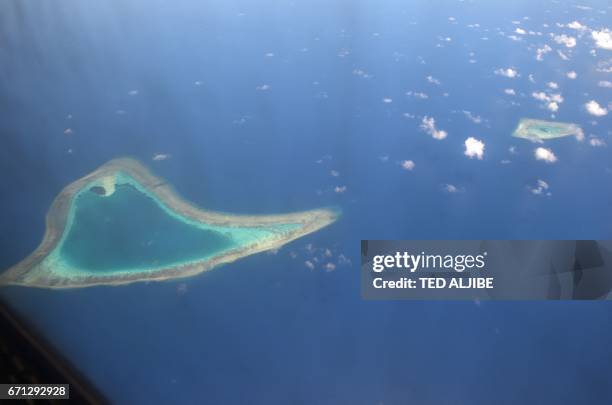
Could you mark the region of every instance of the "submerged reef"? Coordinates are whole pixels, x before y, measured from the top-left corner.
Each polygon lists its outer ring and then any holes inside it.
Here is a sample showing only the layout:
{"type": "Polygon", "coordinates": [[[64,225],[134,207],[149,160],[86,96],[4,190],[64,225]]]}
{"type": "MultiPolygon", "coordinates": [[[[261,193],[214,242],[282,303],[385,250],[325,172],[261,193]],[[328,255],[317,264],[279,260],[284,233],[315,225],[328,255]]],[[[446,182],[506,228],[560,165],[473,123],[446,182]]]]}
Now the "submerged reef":
{"type": "Polygon", "coordinates": [[[180,197],[168,183],[152,174],[148,169],[136,160],[128,158],[120,158],[108,162],[93,172],[65,187],[53,202],[46,216],[46,230],[42,241],[36,250],[23,260],[0,275],[0,285],[16,285],[47,288],[73,288],[100,285],[118,285],[141,281],[158,281],[191,276],[256,253],[277,249],[287,243],[333,223],[341,215],[337,209],[325,208],[287,214],[269,215],[238,215],[201,209],[180,197]]]}
{"type": "Polygon", "coordinates": [[[583,131],[577,124],[522,118],[519,123],[513,134],[514,137],[522,138],[538,142],[568,136],[575,136],[580,140],[583,136],[583,131]]]}

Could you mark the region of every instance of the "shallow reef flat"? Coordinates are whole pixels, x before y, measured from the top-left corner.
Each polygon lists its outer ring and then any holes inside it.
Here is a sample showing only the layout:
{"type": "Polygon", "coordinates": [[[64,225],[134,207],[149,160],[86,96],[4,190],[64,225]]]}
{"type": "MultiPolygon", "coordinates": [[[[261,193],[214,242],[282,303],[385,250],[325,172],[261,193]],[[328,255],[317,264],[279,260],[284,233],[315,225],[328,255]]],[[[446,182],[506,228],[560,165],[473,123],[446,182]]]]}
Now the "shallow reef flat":
{"type": "Polygon", "coordinates": [[[513,134],[514,137],[522,138],[538,142],[568,136],[575,136],[580,139],[583,135],[583,131],[577,124],[524,118],[519,121],[519,123],[513,134]]]}
{"type": "Polygon", "coordinates": [[[255,253],[277,249],[289,242],[318,230],[334,222],[341,215],[337,208],[325,208],[287,214],[269,215],[238,215],[202,209],[182,199],[166,181],[153,175],[146,167],[134,159],[120,158],[108,162],[93,172],[65,187],[53,202],[46,216],[46,230],[42,242],[32,254],[0,275],[0,285],[16,285],[46,288],[73,288],[100,285],[118,285],[141,281],[157,281],[192,276],[255,253]]]}

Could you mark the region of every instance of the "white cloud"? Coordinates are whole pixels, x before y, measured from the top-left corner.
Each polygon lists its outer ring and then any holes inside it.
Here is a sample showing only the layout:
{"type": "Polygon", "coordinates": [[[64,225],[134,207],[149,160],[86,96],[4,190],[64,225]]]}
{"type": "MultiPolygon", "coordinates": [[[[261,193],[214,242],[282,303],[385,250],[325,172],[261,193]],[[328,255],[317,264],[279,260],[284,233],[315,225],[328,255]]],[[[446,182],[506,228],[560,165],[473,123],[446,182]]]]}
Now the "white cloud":
{"type": "Polygon", "coordinates": [[[126,93],[130,96],[135,96],[139,94],[139,91],[137,90],[131,90],[126,93]]]}
{"type": "Polygon", "coordinates": [[[406,170],[411,171],[415,168],[415,163],[411,160],[405,160],[400,163],[400,164],[402,168],[406,170]]]}
{"type": "Polygon", "coordinates": [[[435,125],[435,119],[432,117],[425,116],[422,121],[420,128],[427,133],[431,135],[434,139],[441,140],[445,139],[448,135],[446,131],[437,129],[435,125]]]}
{"type": "Polygon", "coordinates": [[[558,103],[562,103],[564,100],[564,99],[561,94],[550,94],[549,97],[550,100],[558,103]]]}
{"type": "Polygon", "coordinates": [[[558,43],[558,44],[562,44],[569,48],[572,48],[576,46],[576,38],[563,34],[561,35],[556,35],[553,37],[554,41],[558,43]]]}
{"type": "Polygon", "coordinates": [[[606,146],[606,144],[602,139],[595,137],[589,139],[589,144],[594,147],[602,147],[606,146]]]}
{"type": "Polygon", "coordinates": [[[588,113],[595,116],[603,116],[607,115],[608,112],[606,108],[601,106],[595,100],[591,100],[585,104],[585,107],[588,113]]]}
{"type": "Polygon", "coordinates": [[[384,103],[392,103],[393,100],[391,98],[385,97],[387,98],[383,98],[382,101],[384,103]]]}
{"type": "Polygon", "coordinates": [[[437,79],[430,75],[426,77],[427,81],[432,84],[439,85],[442,83],[437,79]]]}
{"type": "Polygon", "coordinates": [[[604,88],[612,88],[612,83],[611,81],[603,80],[598,82],[598,86],[604,88]]]}
{"type": "Polygon", "coordinates": [[[483,122],[483,120],[481,116],[475,115],[469,111],[465,110],[462,111],[467,118],[474,123],[479,124],[483,122]]]}
{"type": "Polygon", "coordinates": [[[469,137],[464,141],[465,146],[465,150],[464,154],[470,158],[476,158],[482,160],[483,158],[485,146],[484,142],[478,140],[473,137],[469,137]]]}
{"type": "Polygon", "coordinates": [[[417,92],[409,91],[405,93],[408,96],[412,96],[416,98],[423,99],[427,99],[430,97],[425,93],[421,92],[417,92]]]}
{"type": "Polygon", "coordinates": [[[535,148],[534,155],[536,159],[537,160],[541,160],[546,162],[547,163],[555,163],[558,159],[550,149],[548,149],[541,147],[535,148]]]}
{"type": "Polygon", "coordinates": [[[508,88],[509,89],[505,89],[504,92],[505,94],[514,96],[515,94],[516,96],[516,93],[514,89],[508,88]]]}
{"type": "Polygon", "coordinates": [[[152,158],[153,161],[162,161],[167,159],[171,157],[170,156],[169,154],[165,154],[159,153],[160,154],[155,154],[152,158]]]}
{"type": "Polygon", "coordinates": [[[332,263],[327,263],[324,265],[325,271],[330,272],[335,270],[336,269],[336,265],[332,263]]]}
{"type": "Polygon", "coordinates": [[[546,101],[548,100],[548,96],[546,93],[542,92],[533,92],[532,95],[536,100],[542,101],[546,101]]]}
{"type": "MultiPolygon", "coordinates": [[[[548,94],[544,92],[540,91],[541,92],[533,92],[532,97],[540,101],[544,102],[545,107],[551,111],[554,112],[558,111],[560,105],[564,100],[561,94],[548,94]]],[[[552,81],[549,85],[549,87],[553,87],[557,83],[553,83],[553,86],[551,86],[552,81]]]]}
{"type": "Polygon", "coordinates": [[[306,260],[304,263],[307,268],[311,270],[314,270],[315,266],[313,262],[309,260],[306,260]]]}
{"type": "Polygon", "coordinates": [[[612,30],[606,28],[598,31],[593,30],[591,34],[596,46],[600,48],[608,50],[612,50],[612,30]]]}
{"type": "Polygon", "coordinates": [[[357,76],[365,79],[369,79],[372,78],[372,74],[371,76],[369,73],[362,69],[354,69],[352,72],[353,74],[357,76]]]}
{"type": "Polygon", "coordinates": [[[568,78],[573,80],[577,78],[577,73],[574,71],[570,71],[566,73],[566,75],[568,78]]]}
{"type": "Polygon", "coordinates": [[[494,71],[495,74],[509,78],[515,78],[519,76],[518,71],[515,69],[511,68],[507,68],[505,69],[501,68],[494,71]]]}
{"type": "Polygon", "coordinates": [[[582,31],[587,29],[587,27],[579,22],[577,21],[573,21],[568,24],[567,25],[568,28],[573,29],[578,31],[582,31]]]}
{"type": "Polygon", "coordinates": [[[563,52],[561,50],[557,50],[557,52],[559,56],[562,60],[566,61],[570,59],[569,56],[568,56],[563,52]]]}
{"type": "Polygon", "coordinates": [[[547,85],[549,88],[554,89],[558,89],[559,87],[557,83],[555,82],[548,82],[547,85]]]}
{"type": "Polygon", "coordinates": [[[538,61],[542,61],[545,54],[551,52],[552,50],[552,49],[549,45],[545,44],[543,48],[538,48],[536,51],[536,58],[538,61]]]}
{"type": "Polygon", "coordinates": [[[335,193],[341,194],[342,193],[346,192],[347,188],[347,186],[336,186],[334,189],[335,193]]]}
{"type": "Polygon", "coordinates": [[[271,86],[267,84],[263,84],[263,85],[258,86],[257,85],[256,90],[261,91],[266,91],[270,89],[271,87],[271,86]]]}
{"type": "Polygon", "coordinates": [[[535,187],[528,187],[531,192],[536,195],[545,195],[549,196],[552,194],[548,191],[549,189],[549,184],[543,180],[539,179],[538,179],[535,187]]]}
{"type": "Polygon", "coordinates": [[[515,29],[515,33],[522,35],[526,35],[528,33],[525,30],[519,27],[515,29]]]}
{"type": "Polygon", "coordinates": [[[456,186],[452,184],[444,184],[442,187],[443,190],[448,193],[458,193],[462,191],[462,189],[461,189],[456,186]]]}

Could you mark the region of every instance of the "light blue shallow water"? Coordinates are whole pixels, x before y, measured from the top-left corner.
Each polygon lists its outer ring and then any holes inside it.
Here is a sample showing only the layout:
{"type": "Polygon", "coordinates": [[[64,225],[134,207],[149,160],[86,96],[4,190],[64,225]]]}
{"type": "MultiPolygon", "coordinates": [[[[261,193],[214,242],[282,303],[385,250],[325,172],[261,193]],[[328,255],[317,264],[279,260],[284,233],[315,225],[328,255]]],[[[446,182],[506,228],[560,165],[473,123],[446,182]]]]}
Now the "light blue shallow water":
{"type": "Polygon", "coordinates": [[[117,186],[115,193],[107,197],[91,192],[82,193],[76,199],[75,204],[74,220],[61,249],[60,254],[71,266],[96,272],[105,272],[114,270],[151,268],[199,259],[237,246],[230,234],[226,234],[213,230],[200,229],[169,215],[151,198],[145,195],[129,184],[122,184],[117,186]]]}

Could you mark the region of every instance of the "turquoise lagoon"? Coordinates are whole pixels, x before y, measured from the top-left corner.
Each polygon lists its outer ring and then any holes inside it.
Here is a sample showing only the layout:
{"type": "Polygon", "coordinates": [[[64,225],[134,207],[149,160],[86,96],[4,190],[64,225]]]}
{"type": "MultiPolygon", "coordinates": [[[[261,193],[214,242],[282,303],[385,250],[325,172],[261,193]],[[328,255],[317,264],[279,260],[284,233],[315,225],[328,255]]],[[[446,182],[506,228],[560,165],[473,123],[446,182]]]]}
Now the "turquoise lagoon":
{"type": "Polygon", "coordinates": [[[234,249],[241,248],[298,228],[302,224],[281,224],[253,227],[224,227],[199,222],[185,217],[172,210],[130,176],[124,173],[117,173],[115,192],[107,196],[96,192],[96,183],[92,183],[75,194],[71,205],[65,230],[58,245],[45,260],[54,273],[66,275],[113,275],[154,271],[210,259],[234,249]]]}

